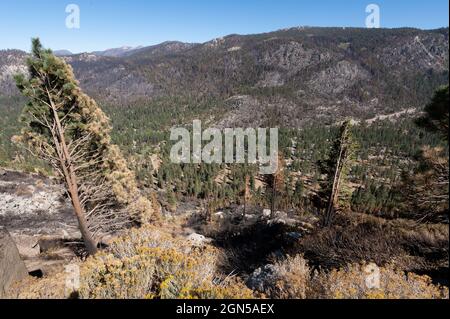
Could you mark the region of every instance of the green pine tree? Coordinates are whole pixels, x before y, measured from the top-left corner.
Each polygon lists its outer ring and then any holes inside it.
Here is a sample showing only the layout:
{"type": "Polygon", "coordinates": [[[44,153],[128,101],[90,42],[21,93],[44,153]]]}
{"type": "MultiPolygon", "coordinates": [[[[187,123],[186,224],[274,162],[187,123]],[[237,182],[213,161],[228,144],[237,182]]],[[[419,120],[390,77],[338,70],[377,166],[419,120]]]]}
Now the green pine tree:
{"type": "Polygon", "coordinates": [[[126,162],[117,146],[111,144],[109,120],[93,100],[82,92],[75,78],[71,67],[53,54],[51,50],[44,49],[38,39],[32,39],[32,54],[27,63],[30,76],[17,75],[16,80],[17,86],[28,101],[24,108],[21,120],[25,124],[21,134],[13,139],[23,145],[35,155],[50,164],[64,183],[72,203],[87,250],[92,254],[97,251],[97,243],[102,235],[135,222],[144,222],[149,220],[152,213],[152,207],[149,201],[141,196],[137,188],[134,174],[127,167],[126,162]]]}

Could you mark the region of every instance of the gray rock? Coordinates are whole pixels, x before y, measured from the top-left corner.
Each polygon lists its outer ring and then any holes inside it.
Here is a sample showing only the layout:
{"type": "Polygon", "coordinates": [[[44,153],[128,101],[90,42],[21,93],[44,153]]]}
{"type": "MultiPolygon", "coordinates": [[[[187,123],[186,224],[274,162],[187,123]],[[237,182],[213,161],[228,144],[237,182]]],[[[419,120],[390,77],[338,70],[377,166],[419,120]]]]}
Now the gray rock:
{"type": "Polygon", "coordinates": [[[275,218],[267,221],[267,224],[270,225],[279,224],[283,224],[289,226],[296,226],[298,221],[292,218],[275,218]]]}
{"type": "Polygon", "coordinates": [[[269,217],[271,214],[271,210],[269,209],[264,209],[263,212],[263,216],[265,217],[269,217]]]}
{"type": "Polygon", "coordinates": [[[224,213],[221,211],[217,212],[216,211],[215,216],[216,216],[221,219],[225,218],[224,217],[224,213]]]}
{"type": "Polygon", "coordinates": [[[8,231],[0,226],[0,298],[5,298],[6,292],[14,282],[22,280],[28,276],[28,272],[23,261],[20,256],[17,248],[8,231]]]}
{"type": "Polygon", "coordinates": [[[288,217],[286,212],[276,211],[274,215],[276,219],[277,218],[282,219],[287,219],[288,217]]]}
{"type": "Polygon", "coordinates": [[[40,247],[38,242],[39,238],[39,236],[22,235],[12,233],[11,235],[13,238],[20,255],[24,260],[28,258],[34,258],[39,256],[40,252],[40,247]]]}
{"type": "Polygon", "coordinates": [[[302,236],[302,234],[298,232],[289,232],[286,234],[288,238],[290,238],[294,240],[297,240],[301,238],[302,236]]]}
{"type": "Polygon", "coordinates": [[[211,242],[213,240],[200,234],[195,233],[191,233],[187,238],[187,240],[191,242],[193,246],[203,246],[206,244],[211,242]]]}
{"type": "Polygon", "coordinates": [[[248,287],[252,289],[261,292],[267,291],[266,290],[268,286],[275,278],[276,271],[276,267],[271,264],[269,264],[264,266],[257,269],[251,274],[246,283],[248,287]]]}

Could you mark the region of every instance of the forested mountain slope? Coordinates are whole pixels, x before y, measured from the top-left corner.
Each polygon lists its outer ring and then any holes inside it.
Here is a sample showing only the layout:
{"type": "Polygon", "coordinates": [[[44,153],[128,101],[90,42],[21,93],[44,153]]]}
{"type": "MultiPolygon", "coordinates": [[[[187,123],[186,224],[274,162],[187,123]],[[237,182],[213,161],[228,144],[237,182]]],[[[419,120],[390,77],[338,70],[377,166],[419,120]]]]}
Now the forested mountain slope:
{"type": "MultiPolygon", "coordinates": [[[[219,115],[222,125],[262,125],[277,117],[277,125],[299,127],[310,119],[317,119],[326,124],[348,115],[366,119],[424,105],[437,86],[448,82],[448,28],[426,31],[415,29],[395,29],[317,28],[301,27],[254,35],[231,35],[201,44],[190,44],[178,42],[166,42],[159,45],[141,48],[116,57],[106,56],[102,53],[89,53],[67,56],[66,60],[71,64],[84,89],[105,104],[128,106],[138,104],[152,106],[155,100],[178,96],[191,100],[217,99],[226,102],[219,115]]],[[[11,74],[24,70],[23,63],[26,54],[19,50],[0,51],[0,95],[13,95],[17,93],[11,80],[11,74]]]]}

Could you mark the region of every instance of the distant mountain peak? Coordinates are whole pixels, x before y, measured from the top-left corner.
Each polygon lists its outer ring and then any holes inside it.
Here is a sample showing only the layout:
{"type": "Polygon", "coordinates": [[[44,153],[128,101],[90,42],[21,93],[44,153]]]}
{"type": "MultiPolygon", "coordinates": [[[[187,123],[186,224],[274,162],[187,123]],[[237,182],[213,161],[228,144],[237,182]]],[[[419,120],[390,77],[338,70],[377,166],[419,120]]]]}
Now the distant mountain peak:
{"type": "Polygon", "coordinates": [[[56,56],[70,56],[74,54],[72,52],[68,50],[63,49],[61,50],[57,50],[53,52],[56,56]]]}
{"type": "Polygon", "coordinates": [[[126,55],[134,51],[142,48],[144,46],[138,46],[134,47],[130,46],[124,46],[116,48],[112,48],[102,51],[96,51],[91,53],[97,55],[99,56],[114,57],[121,57],[126,55]]]}

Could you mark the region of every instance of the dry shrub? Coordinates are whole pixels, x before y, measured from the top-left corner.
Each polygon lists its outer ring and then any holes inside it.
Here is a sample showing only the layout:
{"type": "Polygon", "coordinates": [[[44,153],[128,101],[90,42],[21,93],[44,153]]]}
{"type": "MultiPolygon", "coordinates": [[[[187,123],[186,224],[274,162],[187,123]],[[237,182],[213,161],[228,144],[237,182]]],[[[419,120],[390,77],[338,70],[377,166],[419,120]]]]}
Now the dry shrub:
{"type": "Polygon", "coordinates": [[[377,217],[361,214],[348,214],[344,217],[340,216],[335,225],[320,230],[302,239],[298,248],[313,265],[328,269],[339,268],[350,264],[364,262],[373,262],[379,265],[394,264],[398,268],[409,270],[424,268],[448,267],[448,246],[449,234],[448,225],[440,224],[419,224],[411,220],[397,219],[392,221],[377,217]]]}
{"type": "MultiPolygon", "coordinates": [[[[225,278],[217,272],[217,264],[220,260],[221,255],[218,250],[210,246],[194,247],[188,242],[179,238],[175,238],[153,227],[149,226],[138,229],[132,229],[125,235],[113,240],[107,250],[90,257],[84,262],[79,264],[80,268],[80,289],[71,295],[81,298],[123,299],[128,298],[132,299],[155,298],[167,299],[180,298],[253,298],[252,292],[240,281],[235,278],[225,278]]],[[[65,298],[69,297],[65,291],[66,273],[61,273],[47,278],[26,280],[17,287],[16,294],[12,297],[29,298],[65,298]]]]}
{"type": "Polygon", "coordinates": [[[405,255],[403,248],[399,242],[399,238],[392,228],[380,223],[364,222],[353,225],[337,225],[331,228],[325,228],[314,234],[305,238],[301,243],[301,249],[305,252],[305,256],[316,264],[329,269],[343,266],[350,263],[365,261],[375,262],[377,264],[383,265],[389,262],[393,256],[399,257],[405,255]]]}
{"type": "Polygon", "coordinates": [[[8,293],[8,298],[21,299],[63,299],[68,297],[65,291],[65,285],[66,273],[59,273],[50,277],[46,277],[41,279],[30,277],[15,284],[8,293]]]}
{"type": "Polygon", "coordinates": [[[449,229],[448,224],[419,224],[415,223],[411,225],[403,225],[407,223],[405,221],[401,227],[400,227],[398,236],[403,238],[405,247],[409,252],[410,254],[425,257],[427,263],[433,263],[434,266],[448,267],[449,255],[449,229]]]}
{"type": "Polygon", "coordinates": [[[430,277],[400,271],[390,266],[378,268],[375,264],[353,264],[342,268],[329,271],[310,270],[306,260],[299,254],[295,257],[289,257],[283,261],[271,265],[271,273],[258,280],[259,291],[269,298],[294,299],[411,299],[435,299],[448,298],[448,288],[433,284],[430,277]],[[379,282],[369,280],[376,274],[379,269],[379,282]]]}
{"type": "Polygon", "coordinates": [[[336,269],[329,272],[316,272],[311,281],[309,292],[309,298],[332,299],[448,299],[449,295],[448,288],[432,284],[430,276],[420,276],[413,273],[407,273],[397,270],[390,266],[379,268],[379,285],[375,286],[367,285],[366,281],[370,275],[369,270],[375,269],[377,265],[371,264],[353,264],[340,269],[336,269]]]}
{"type": "Polygon", "coordinates": [[[98,254],[88,259],[83,265],[81,271],[81,279],[80,298],[155,298],[169,299],[180,298],[247,298],[253,297],[251,291],[238,281],[229,279],[216,284],[216,279],[220,277],[216,272],[219,254],[218,250],[207,246],[200,248],[191,246],[185,241],[172,238],[152,227],[148,227],[140,230],[133,230],[127,235],[117,239],[112,243],[108,252],[98,254]]]}
{"type": "Polygon", "coordinates": [[[275,263],[272,268],[273,272],[268,281],[263,284],[264,289],[263,294],[269,298],[280,299],[305,299],[308,284],[310,276],[310,269],[306,261],[302,256],[299,255],[294,257],[289,257],[284,261],[275,263]]]}

